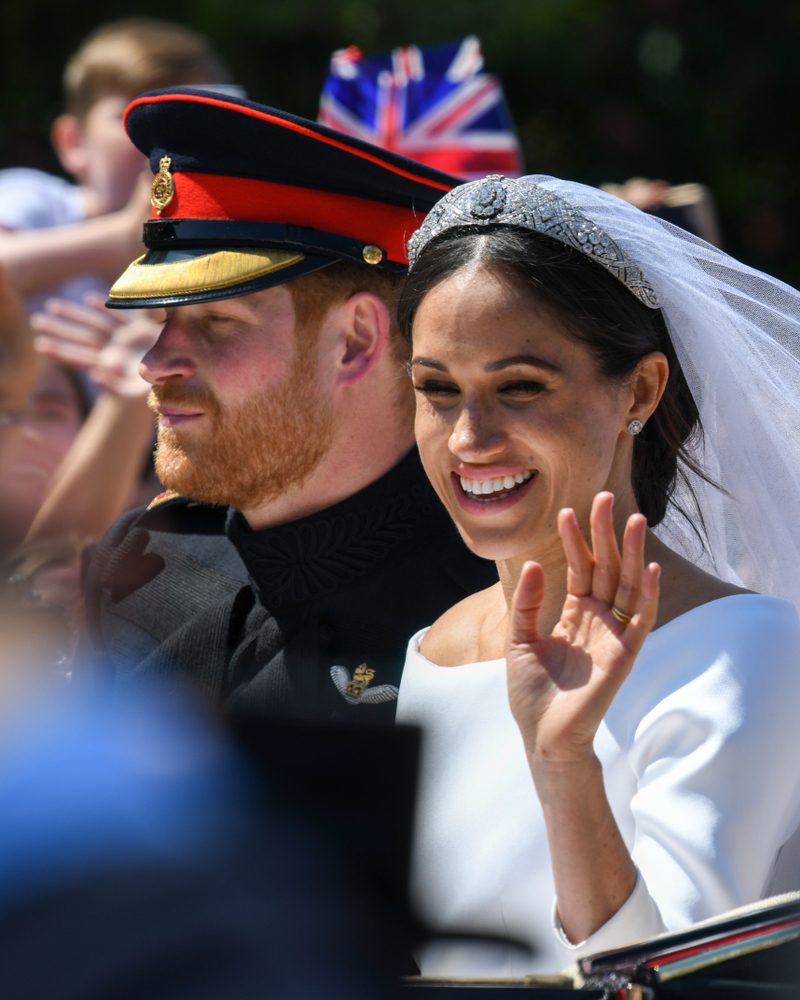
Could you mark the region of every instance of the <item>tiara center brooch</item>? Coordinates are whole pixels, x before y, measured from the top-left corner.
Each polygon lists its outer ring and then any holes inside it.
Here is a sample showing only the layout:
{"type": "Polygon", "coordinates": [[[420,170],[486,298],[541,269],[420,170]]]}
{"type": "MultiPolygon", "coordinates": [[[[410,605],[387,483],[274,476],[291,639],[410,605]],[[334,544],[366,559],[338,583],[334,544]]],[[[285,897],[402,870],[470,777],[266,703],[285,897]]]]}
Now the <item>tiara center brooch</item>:
{"type": "Polygon", "coordinates": [[[490,220],[501,214],[506,207],[507,199],[507,191],[500,175],[490,175],[480,182],[471,194],[469,208],[470,214],[475,218],[483,220],[490,220]]]}

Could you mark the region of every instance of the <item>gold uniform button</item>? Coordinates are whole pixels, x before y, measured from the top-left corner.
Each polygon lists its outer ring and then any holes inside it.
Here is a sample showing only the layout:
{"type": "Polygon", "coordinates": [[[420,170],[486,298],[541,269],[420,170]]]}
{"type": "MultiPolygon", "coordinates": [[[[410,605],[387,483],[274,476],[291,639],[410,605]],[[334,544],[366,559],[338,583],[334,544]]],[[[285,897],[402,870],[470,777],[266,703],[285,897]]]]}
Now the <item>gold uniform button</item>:
{"type": "Polygon", "coordinates": [[[365,245],[362,251],[362,257],[367,264],[374,265],[380,264],[384,257],[384,251],[376,245],[365,245]]]}

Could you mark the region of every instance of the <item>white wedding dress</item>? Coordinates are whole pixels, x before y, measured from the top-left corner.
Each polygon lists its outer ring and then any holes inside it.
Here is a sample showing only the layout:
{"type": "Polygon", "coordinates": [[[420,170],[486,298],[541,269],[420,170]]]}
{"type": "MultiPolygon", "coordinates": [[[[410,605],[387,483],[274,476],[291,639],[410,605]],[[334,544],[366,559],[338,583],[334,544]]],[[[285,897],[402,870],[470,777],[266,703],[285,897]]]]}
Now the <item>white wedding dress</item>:
{"type": "Polygon", "coordinates": [[[588,940],[570,948],[553,917],[553,887],[544,824],[517,727],[508,706],[504,660],[441,667],[426,660],[418,650],[424,631],[411,639],[399,694],[397,721],[422,725],[424,737],[411,892],[421,917],[437,932],[485,932],[527,943],[528,952],[502,946],[487,948],[455,939],[432,942],[417,956],[423,975],[511,976],[558,972],[579,956],[618,947],[696,922],[774,891],[800,886],[792,865],[783,865],[794,885],[774,884],[776,855],[800,823],[800,626],[793,604],[769,596],[739,595],[710,601],[652,632],[598,731],[595,742],[611,808],[640,875],[633,893],[620,910],[588,940]]]}

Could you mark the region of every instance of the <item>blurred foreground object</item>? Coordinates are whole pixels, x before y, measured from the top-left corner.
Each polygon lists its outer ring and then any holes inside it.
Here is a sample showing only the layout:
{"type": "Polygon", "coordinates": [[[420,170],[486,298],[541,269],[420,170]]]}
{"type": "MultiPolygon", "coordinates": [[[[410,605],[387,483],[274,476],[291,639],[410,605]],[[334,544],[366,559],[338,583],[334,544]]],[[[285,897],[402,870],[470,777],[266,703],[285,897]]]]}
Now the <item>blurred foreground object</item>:
{"type": "Polygon", "coordinates": [[[17,702],[53,686],[61,687],[70,679],[72,663],[77,646],[81,601],[79,573],[82,541],[75,536],[24,545],[6,555],[0,563],[0,737],[2,733],[3,709],[14,712],[17,702]]]}
{"type": "Polygon", "coordinates": [[[418,758],[418,731],[391,725],[361,728],[279,722],[260,715],[218,715],[182,686],[130,685],[115,695],[91,671],[70,672],[70,631],[59,610],[34,590],[36,571],[55,552],[31,552],[0,579],[0,901],[0,950],[4,999],[86,1000],[156,998],[210,1000],[286,999],[369,1000],[396,996],[400,974],[407,973],[416,926],[408,910],[406,888],[418,758]]]}
{"type": "Polygon", "coordinates": [[[600,185],[601,189],[631,203],[642,210],[666,220],[721,248],[722,238],[713,197],[709,189],[700,183],[688,183],[672,185],[665,181],[633,177],[621,184],[607,183],[600,185]]]}
{"type": "MultiPolygon", "coordinates": [[[[0,829],[0,952],[5,1000],[34,997],[62,1000],[102,998],[257,998],[359,1000],[395,996],[401,950],[409,946],[399,897],[383,892],[394,866],[393,849],[406,861],[408,824],[386,825],[409,805],[405,791],[413,789],[413,756],[405,761],[410,781],[377,789],[353,782],[343,754],[395,748],[405,760],[404,742],[390,726],[377,743],[363,733],[340,739],[334,730],[272,728],[268,720],[258,720],[258,738],[246,739],[246,726],[225,730],[186,694],[128,690],[123,700],[29,673],[0,711],[0,801],[5,819],[0,829]],[[319,754],[337,771],[326,784],[319,754]],[[260,744],[276,751],[268,761],[259,761],[260,744]],[[350,793],[342,803],[333,791],[349,785],[350,793]],[[379,862],[388,874],[381,886],[379,862]]],[[[1,659],[4,676],[20,662],[4,628],[1,659]]]]}
{"type": "Polygon", "coordinates": [[[427,47],[407,46],[376,56],[365,56],[354,46],[334,52],[321,97],[318,120],[326,125],[451,174],[466,178],[479,177],[492,172],[517,177],[523,170],[521,150],[498,78],[483,72],[483,58],[478,38],[471,36],[459,42],[427,47]]]}

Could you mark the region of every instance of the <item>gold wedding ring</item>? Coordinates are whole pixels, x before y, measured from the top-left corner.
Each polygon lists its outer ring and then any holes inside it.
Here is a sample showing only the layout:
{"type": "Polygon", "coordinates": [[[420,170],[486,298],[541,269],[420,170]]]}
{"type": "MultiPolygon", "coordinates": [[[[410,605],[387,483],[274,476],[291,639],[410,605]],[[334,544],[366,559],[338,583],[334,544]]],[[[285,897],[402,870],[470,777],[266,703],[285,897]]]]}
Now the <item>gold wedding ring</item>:
{"type": "Polygon", "coordinates": [[[625,625],[629,624],[632,619],[633,615],[625,612],[620,609],[614,604],[611,608],[611,612],[615,619],[622,624],[625,625]]]}

